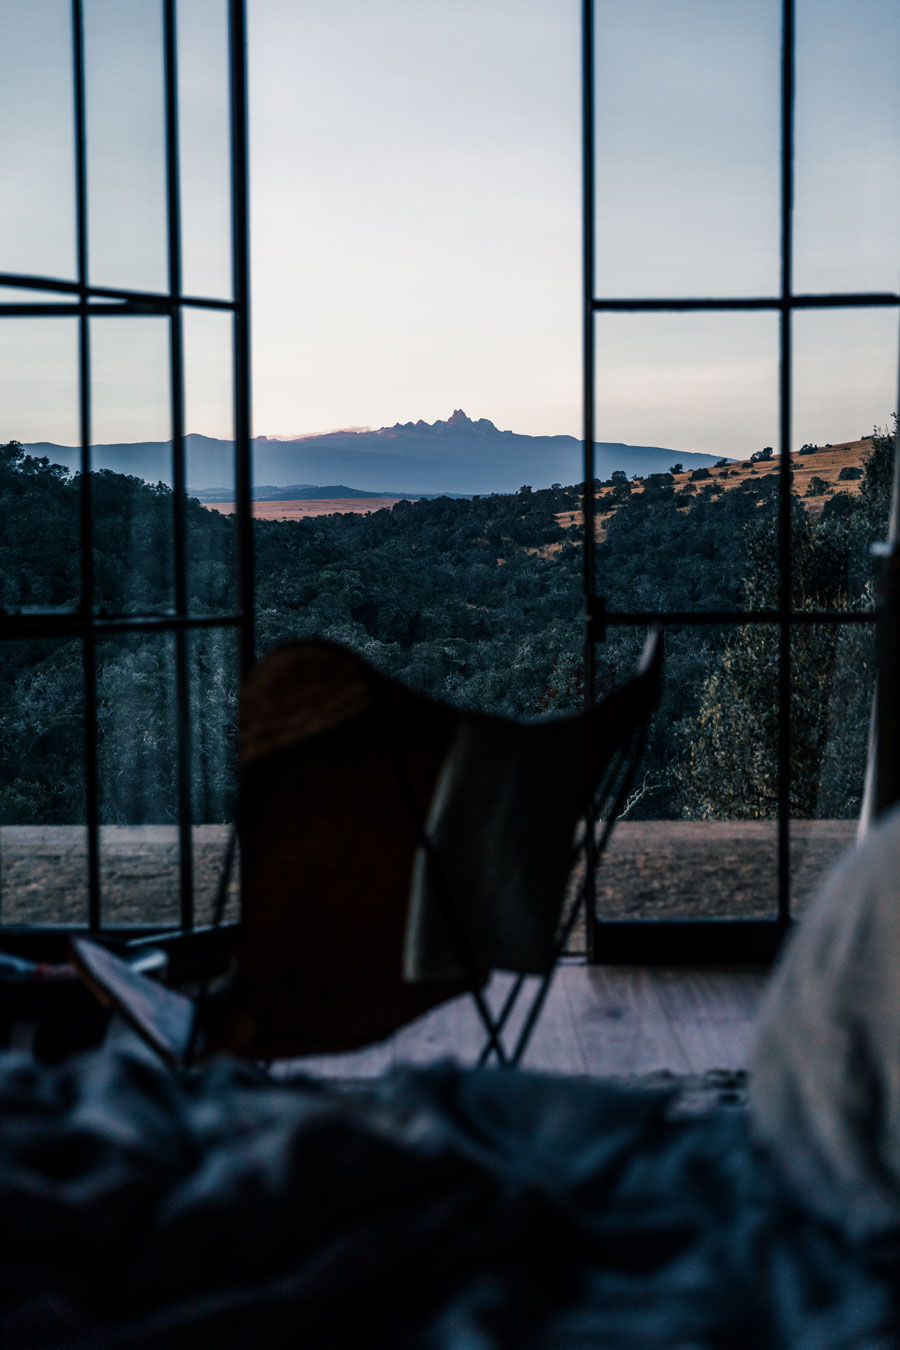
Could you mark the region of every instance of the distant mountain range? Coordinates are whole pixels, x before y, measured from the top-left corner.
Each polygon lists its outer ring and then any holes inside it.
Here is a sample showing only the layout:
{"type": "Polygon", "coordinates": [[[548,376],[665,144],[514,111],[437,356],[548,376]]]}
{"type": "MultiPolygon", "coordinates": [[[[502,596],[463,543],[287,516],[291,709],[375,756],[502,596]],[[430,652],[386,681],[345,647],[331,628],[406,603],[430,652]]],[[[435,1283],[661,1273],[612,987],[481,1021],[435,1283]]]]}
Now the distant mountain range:
{"type": "MultiPolygon", "coordinates": [[[[578,482],[583,472],[581,442],[572,436],[531,436],[500,430],[485,417],[474,421],[457,409],[448,420],[408,422],[370,431],[340,431],[286,441],[257,437],[253,443],[254,495],[290,489],[312,494],[322,484],[350,484],[341,493],[388,496],[459,495],[514,492],[525,483],[535,488],[578,482]]],[[[665,471],[677,460],[687,469],[714,465],[713,456],[655,447],[599,442],[595,446],[595,474],[602,479],[621,469],[629,476],[665,471]]],[[[227,498],[231,494],[232,442],[191,434],[186,437],[186,469],[188,486],[212,501],[211,490],[227,498]]],[[[136,476],[150,482],[171,482],[171,441],[93,446],[93,467],[136,476]]],[[[79,450],[49,443],[28,444],[29,453],[47,457],[74,472],[79,468],[79,450]]],[[[338,491],[331,485],[326,493],[336,496],[338,491]]]]}

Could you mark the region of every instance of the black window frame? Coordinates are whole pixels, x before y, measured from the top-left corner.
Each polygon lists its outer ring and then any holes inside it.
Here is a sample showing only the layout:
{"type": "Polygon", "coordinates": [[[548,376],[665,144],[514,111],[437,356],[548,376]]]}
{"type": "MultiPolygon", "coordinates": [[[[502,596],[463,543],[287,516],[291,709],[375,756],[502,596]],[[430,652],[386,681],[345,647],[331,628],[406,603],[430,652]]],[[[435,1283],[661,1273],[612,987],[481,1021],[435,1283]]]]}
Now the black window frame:
{"type": "MultiPolygon", "coordinates": [[[[588,707],[595,701],[596,648],[608,629],[644,627],[769,625],[779,632],[777,913],[769,920],[614,921],[593,916],[587,932],[589,959],[602,962],[711,961],[722,964],[770,959],[791,923],[790,832],[790,641],[795,625],[875,624],[875,613],[794,610],[791,605],[791,317],[796,310],[900,306],[896,293],[795,294],[792,287],[795,45],[795,0],[783,0],[781,104],[781,283],[779,293],[770,297],[609,299],[595,294],[595,209],[594,2],[582,0],[583,359],[585,698],[588,707]],[[780,379],[779,422],[779,539],[780,601],[777,609],[742,611],[616,611],[597,593],[594,479],[595,399],[595,316],[602,313],[717,312],[768,311],[779,315],[780,379]]],[[[75,128],[77,280],[0,273],[0,317],[78,317],[81,466],[81,600],[76,610],[0,611],[0,641],[70,637],[82,645],[89,931],[104,930],[101,892],[95,647],[110,633],[173,633],[176,650],[180,928],[184,935],[194,930],[190,728],[187,645],[190,633],[209,628],[237,630],[242,674],[254,660],[254,591],[251,474],[246,21],[246,0],[229,0],[233,288],[231,300],[181,294],[176,0],[163,0],[167,215],[169,285],[158,293],[91,286],[88,281],[83,0],[71,0],[75,128]],[[91,405],[89,320],[115,315],[168,317],[173,446],[174,609],[165,615],[112,615],[98,612],[92,601],[91,405]],[[237,607],[230,614],[191,615],[187,600],[185,544],[185,478],[182,316],[190,308],[230,311],[234,324],[234,385],[237,607]],[[34,291],[34,302],[3,302],[4,287],[34,291]],[[71,294],[72,301],[39,300],[40,292],[71,294]]],[[[40,938],[45,927],[0,927],[6,944],[9,935],[40,938]]]]}
{"type": "MultiPolygon", "coordinates": [[[[177,0],[161,0],[163,27],[163,76],[168,286],[158,293],[89,284],[84,0],[71,0],[71,38],[74,94],[76,279],[0,273],[0,318],[78,318],[78,388],[80,439],[80,601],[71,611],[29,608],[0,611],[0,641],[67,638],[80,641],[83,660],[85,807],[87,842],[87,931],[115,931],[103,923],[99,795],[96,645],[107,635],[136,633],[173,634],[179,855],[179,929],[184,935],[194,929],[194,868],[192,835],[191,730],[188,645],[192,633],[211,628],[236,632],[242,675],[254,660],[254,595],[251,472],[246,13],[245,0],[227,0],[232,256],[231,299],[183,294],[181,268],[181,222],[178,87],[177,0]],[[91,449],[90,321],[123,316],[160,316],[168,320],[169,377],[172,435],[174,607],[165,613],[129,615],[100,612],[94,602],[91,449]],[[190,613],[187,588],[183,314],[190,309],[218,311],[232,316],[235,504],[235,605],[230,612],[199,615],[190,613]],[[5,287],[35,292],[35,301],[3,301],[5,287]],[[40,299],[41,292],[71,295],[72,300],[40,299]]],[[[12,937],[26,947],[52,929],[29,924],[0,926],[7,947],[12,937]]]]}
{"type": "MultiPolygon", "coordinates": [[[[606,963],[651,963],[688,962],[726,964],[768,961],[774,956],[792,922],[790,849],[791,733],[791,633],[797,625],[875,624],[875,613],[793,609],[791,602],[792,556],[791,500],[792,316],[796,310],[900,307],[900,294],[889,292],[798,294],[793,291],[794,113],[795,94],[795,0],[782,0],[781,65],[780,285],[779,294],[765,297],[604,298],[595,293],[595,0],[582,1],[583,386],[584,490],[585,701],[589,708],[595,700],[596,647],[611,627],[663,626],[773,626],[778,632],[778,692],[777,913],[770,919],[610,920],[593,915],[588,928],[588,959],[606,963]],[[597,591],[594,480],[595,396],[595,318],[596,314],[752,312],[768,311],[779,315],[778,551],[780,604],[774,610],[665,612],[611,610],[597,591]]],[[[596,894],[592,877],[588,877],[588,895],[596,894]]]]}

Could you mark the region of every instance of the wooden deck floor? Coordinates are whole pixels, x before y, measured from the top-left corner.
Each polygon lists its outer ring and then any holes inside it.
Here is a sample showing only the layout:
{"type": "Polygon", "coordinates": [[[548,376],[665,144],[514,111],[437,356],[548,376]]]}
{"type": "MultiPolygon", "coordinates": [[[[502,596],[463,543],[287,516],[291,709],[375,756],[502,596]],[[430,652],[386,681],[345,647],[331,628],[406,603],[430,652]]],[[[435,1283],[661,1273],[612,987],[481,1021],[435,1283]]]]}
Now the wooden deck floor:
{"type": "MultiPolygon", "coordinates": [[[[747,1066],[766,972],[760,970],[658,969],[567,964],[559,968],[523,1065],[538,1071],[606,1077],[630,1077],[667,1071],[678,1075],[701,1074],[710,1069],[741,1069],[747,1066]]],[[[484,1040],[472,1000],[462,999],[439,1008],[380,1044],[356,1053],[293,1061],[283,1067],[336,1078],[373,1077],[403,1063],[422,1065],[449,1058],[468,1065],[475,1062],[484,1040]]],[[[496,976],[488,991],[492,1004],[500,1001],[510,977],[496,976]]]]}

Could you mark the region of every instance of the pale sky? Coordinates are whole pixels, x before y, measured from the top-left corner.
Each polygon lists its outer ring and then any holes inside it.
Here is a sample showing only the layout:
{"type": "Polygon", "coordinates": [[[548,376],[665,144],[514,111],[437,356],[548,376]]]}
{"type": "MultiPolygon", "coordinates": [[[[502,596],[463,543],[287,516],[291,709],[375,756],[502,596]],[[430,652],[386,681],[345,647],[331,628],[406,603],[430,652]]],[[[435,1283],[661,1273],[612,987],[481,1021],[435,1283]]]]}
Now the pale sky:
{"type": "MultiPolygon", "coordinates": [[[[249,0],[254,421],[257,433],[289,434],[448,416],[455,407],[521,432],[579,434],[581,419],[580,5],[567,0],[249,0]]],[[[768,0],[597,0],[598,288],[607,295],[770,294],[778,288],[779,4],[768,0]]],[[[900,275],[900,85],[896,75],[900,10],[893,0],[798,0],[796,289],[897,289],[900,275]]],[[[777,440],[777,323],[773,314],[608,317],[598,319],[598,438],[741,456],[777,440]]],[[[92,279],[101,284],[157,287],[165,280],[160,24],[158,0],[86,0],[92,279]]],[[[0,183],[0,270],[72,277],[74,270],[68,0],[0,0],[0,183]]],[[[180,0],[185,287],[220,294],[228,276],[224,0],[180,0]]],[[[795,444],[857,437],[897,406],[897,312],[855,311],[795,318],[795,444]]],[[[0,325],[0,439],[76,441],[75,322],[7,320],[0,325]]],[[[111,319],[94,322],[95,441],[168,438],[165,322],[111,319]]],[[[197,313],[188,319],[188,430],[229,435],[227,320],[197,313]]]]}

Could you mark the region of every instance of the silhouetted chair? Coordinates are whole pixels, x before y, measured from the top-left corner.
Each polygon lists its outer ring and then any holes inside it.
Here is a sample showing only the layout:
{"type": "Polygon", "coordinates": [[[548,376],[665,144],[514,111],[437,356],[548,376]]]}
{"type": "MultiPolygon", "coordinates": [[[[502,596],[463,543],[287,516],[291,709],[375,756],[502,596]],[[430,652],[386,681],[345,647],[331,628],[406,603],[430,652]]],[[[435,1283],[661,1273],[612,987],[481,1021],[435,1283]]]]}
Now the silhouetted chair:
{"type": "Polygon", "coordinates": [[[587,901],[583,882],[563,914],[578,819],[594,815],[598,793],[606,803],[603,829],[587,831],[579,847],[602,850],[629,783],[642,735],[659,695],[662,646],[657,633],[650,635],[637,675],[586,715],[525,722],[465,712],[409,691],[345,649],[326,642],[295,642],[270,653],[251,673],[241,694],[239,830],[243,915],[237,957],[225,994],[195,1000],[140,978],[97,942],[75,939],[73,955],[86,981],[172,1063],[218,1049],[265,1060],[355,1049],[383,1038],[436,1005],[469,991],[488,1033],[482,1062],[493,1053],[501,1064],[520,1060],[547,992],[555,963],[587,901]],[[528,973],[542,978],[515,1047],[508,1052],[500,1036],[528,973]],[[482,992],[493,969],[519,972],[500,1013],[491,1012],[482,992]]]}

